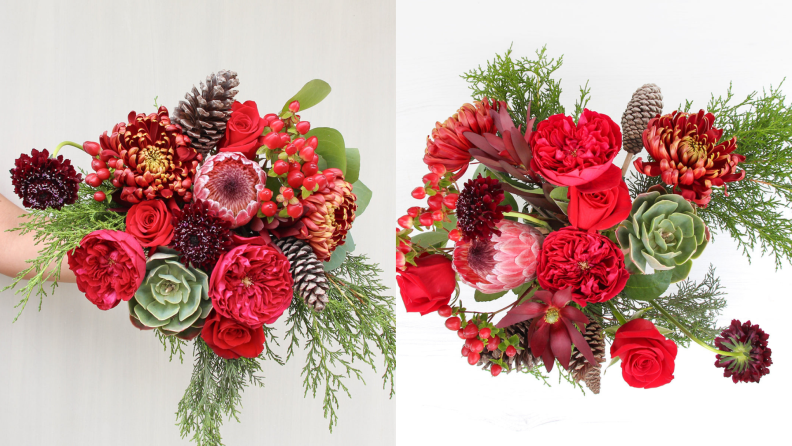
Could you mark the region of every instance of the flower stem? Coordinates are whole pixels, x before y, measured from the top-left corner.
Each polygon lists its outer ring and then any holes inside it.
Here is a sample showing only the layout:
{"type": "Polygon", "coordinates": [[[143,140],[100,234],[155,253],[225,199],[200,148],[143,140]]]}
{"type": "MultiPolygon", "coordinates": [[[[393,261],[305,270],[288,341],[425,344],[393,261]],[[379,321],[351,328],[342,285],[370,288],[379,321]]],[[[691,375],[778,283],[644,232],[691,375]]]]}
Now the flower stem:
{"type": "Polygon", "coordinates": [[[80,150],[84,150],[82,145],[69,141],[64,141],[57,146],[52,153],[51,158],[55,158],[62,147],[68,145],[79,148],[80,150]]]}
{"type": "Polygon", "coordinates": [[[504,217],[511,217],[522,218],[535,224],[546,228],[552,230],[548,223],[544,221],[528,215],[517,212],[503,212],[504,217]]]}
{"type": "Polygon", "coordinates": [[[677,327],[689,338],[696,343],[708,350],[714,353],[725,356],[741,357],[746,355],[740,353],[721,350],[711,346],[705,342],[696,337],[679,322],[664,308],[656,301],[650,300],[651,305],[659,311],[666,319],[677,327]]]}
{"type": "Polygon", "coordinates": [[[612,314],[613,314],[620,325],[623,325],[627,323],[626,319],[610,301],[607,301],[606,303],[610,309],[612,314]]]}

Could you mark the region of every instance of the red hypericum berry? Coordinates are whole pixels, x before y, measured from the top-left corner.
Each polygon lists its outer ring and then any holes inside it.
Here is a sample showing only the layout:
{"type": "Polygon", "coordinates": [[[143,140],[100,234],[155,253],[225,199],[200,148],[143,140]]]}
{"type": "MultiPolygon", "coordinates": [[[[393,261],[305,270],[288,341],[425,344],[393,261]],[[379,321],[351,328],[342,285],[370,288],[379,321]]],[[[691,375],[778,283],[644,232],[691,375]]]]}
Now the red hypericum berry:
{"type": "Polygon", "coordinates": [[[439,195],[433,195],[435,196],[430,196],[427,200],[429,208],[430,209],[434,211],[440,210],[442,209],[443,201],[443,197],[439,195]]]}
{"type": "Polygon", "coordinates": [[[481,340],[473,338],[470,343],[470,347],[471,351],[479,353],[484,350],[484,344],[481,340]]]}
{"type": "Polygon", "coordinates": [[[476,365],[480,359],[480,354],[475,352],[471,351],[468,356],[468,363],[471,365],[476,365]]]}
{"type": "Polygon", "coordinates": [[[474,339],[468,339],[466,338],[464,345],[470,349],[472,349],[472,340],[474,339]]]}
{"type": "Polygon", "coordinates": [[[461,234],[459,230],[458,229],[454,229],[449,232],[449,239],[455,242],[458,242],[461,238],[461,234]]]}
{"type": "Polygon", "coordinates": [[[493,351],[498,348],[498,344],[499,345],[501,341],[499,337],[500,336],[495,336],[491,338],[490,337],[488,344],[487,343],[487,348],[489,351],[493,351]]]}
{"type": "Polygon", "coordinates": [[[446,172],[446,167],[442,164],[432,164],[430,165],[429,166],[430,170],[435,174],[439,176],[443,176],[446,172]]]}
{"type": "Polygon", "coordinates": [[[316,149],[318,145],[318,139],[316,136],[312,136],[306,141],[306,145],[316,149]]]}
{"type": "Polygon", "coordinates": [[[87,184],[93,187],[98,187],[102,182],[99,178],[96,173],[91,173],[86,176],[85,179],[86,184],[87,184]]]}
{"type": "Polygon", "coordinates": [[[470,351],[470,350],[468,347],[464,346],[463,347],[461,351],[462,356],[466,357],[469,355],[470,351]]]}
{"type": "Polygon", "coordinates": [[[107,167],[107,163],[104,162],[96,158],[93,158],[91,162],[91,166],[92,170],[97,171],[100,169],[105,168],[107,167]]]}
{"type": "Polygon", "coordinates": [[[83,148],[86,153],[93,157],[98,156],[101,150],[101,147],[98,143],[89,141],[87,141],[83,143],[83,148]]]}
{"type": "Polygon", "coordinates": [[[301,167],[302,167],[301,163],[294,161],[296,162],[290,162],[289,165],[289,171],[292,172],[297,171],[301,171],[301,167]]]}
{"type": "Polygon", "coordinates": [[[410,252],[412,248],[411,249],[411,244],[410,242],[406,240],[401,240],[397,248],[400,251],[406,254],[410,252]]]}
{"type": "Polygon", "coordinates": [[[491,375],[494,377],[498,376],[501,372],[503,367],[498,364],[493,364],[490,371],[491,371],[491,375]]]}
{"type": "Polygon", "coordinates": [[[451,317],[446,320],[445,322],[445,326],[450,330],[451,330],[455,331],[460,329],[461,324],[461,320],[460,318],[455,316],[456,317],[451,317]]]}
{"type": "Polygon", "coordinates": [[[115,169],[117,165],[116,163],[121,160],[114,158],[110,158],[112,159],[108,160],[107,165],[108,167],[113,168],[115,169]]]}
{"type": "Polygon", "coordinates": [[[406,256],[401,252],[397,251],[396,254],[396,266],[397,270],[404,270],[406,266],[406,256]]]}
{"type": "Polygon", "coordinates": [[[435,221],[444,221],[442,220],[446,217],[445,216],[442,210],[438,210],[433,212],[432,213],[432,219],[435,221]]]}
{"type": "Polygon", "coordinates": [[[316,182],[319,186],[320,190],[321,189],[328,185],[327,179],[324,175],[320,173],[315,173],[314,176],[316,182]]]}
{"type": "Polygon", "coordinates": [[[296,130],[301,134],[307,134],[310,129],[310,123],[307,121],[301,121],[295,125],[296,130]]]}
{"type": "Polygon", "coordinates": [[[316,181],[314,177],[305,177],[303,181],[303,188],[304,186],[306,190],[313,191],[316,186],[316,181]]]}
{"type": "Polygon", "coordinates": [[[262,213],[267,217],[273,217],[277,212],[277,204],[271,201],[267,201],[267,202],[262,203],[261,208],[262,213]]]}
{"type": "Polygon", "coordinates": [[[105,181],[103,180],[108,180],[110,177],[110,171],[106,168],[102,168],[96,171],[96,173],[100,180],[105,181]]]}
{"type": "Polygon", "coordinates": [[[102,191],[98,191],[96,192],[95,192],[93,197],[95,201],[101,202],[105,200],[106,198],[106,194],[102,191]]]}
{"type": "Polygon", "coordinates": [[[120,188],[121,186],[121,182],[116,178],[115,177],[112,181],[112,185],[117,188],[120,188]]]}
{"type": "Polygon", "coordinates": [[[305,176],[304,174],[298,171],[291,171],[288,175],[287,180],[288,184],[293,188],[299,188],[302,186],[305,176]]]}
{"type": "Polygon", "coordinates": [[[438,186],[440,179],[439,175],[432,173],[430,173],[425,175],[422,179],[422,180],[424,184],[429,183],[430,183],[431,187],[436,189],[438,186]]]}
{"type": "Polygon", "coordinates": [[[303,206],[300,202],[296,204],[289,204],[287,207],[287,212],[289,216],[295,219],[303,215],[303,206]]]}
{"type": "Polygon", "coordinates": [[[420,200],[425,198],[426,196],[426,192],[424,188],[422,187],[416,187],[411,193],[412,197],[420,200]]]}
{"type": "Polygon", "coordinates": [[[438,309],[438,314],[443,317],[450,317],[452,313],[453,309],[448,305],[444,305],[438,309]]]}
{"type": "Polygon", "coordinates": [[[471,323],[469,323],[464,329],[464,333],[466,338],[473,338],[478,336],[478,328],[475,324],[471,323]]]}
{"type": "Polygon", "coordinates": [[[287,173],[289,169],[289,164],[283,160],[279,160],[274,162],[273,166],[273,170],[277,175],[281,175],[287,173]]]}
{"type": "Polygon", "coordinates": [[[402,228],[407,229],[408,229],[413,227],[413,218],[408,215],[404,215],[397,220],[397,222],[402,228]]]}
{"type": "Polygon", "coordinates": [[[286,200],[289,200],[294,197],[294,190],[290,188],[282,188],[281,193],[286,200]]]}
{"type": "Polygon", "coordinates": [[[407,210],[407,214],[412,217],[414,218],[417,217],[421,209],[420,207],[414,206],[415,207],[411,207],[407,210]]]}
{"type": "Polygon", "coordinates": [[[296,113],[298,112],[300,108],[300,102],[295,100],[289,104],[289,109],[292,113],[296,113]]]}
{"type": "Polygon", "coordinates": [[[306,141],[304,138],[300,137],[301,138],[296,138],[292,143],[297,149],[299,151],[305,145],[306,141]]]}
{"type": "Polygon", "coordinates": [[[273,120],[269,125],[271,129],[275,132],[279,132],[283,129],[284,125],[283,121],[279,119],[275,120],[273,120]]]}
{"type": "Polygon", "coordinates": [[[324,175],[328,184],[333,184],[335,181],[335,173],[329,170],[327,170],[323,172],[323,177],[324,175]]]}
{"type": "Polygon", "coordinates": [[[267,125],[273,121],[277,119],[278,119],[278,115],[271,113],[266,115],[262,118],[266,121],[267,125]]]}
{"type": "Polygon", "coordinates": [[[448,208],[452,210],[456,209],[456,205],[459,195],[457,194],[449,194],[443,198],[443,204],[448,208]]]}
{"type": "Polygon", "coordinates": [[[318,166],[315,162],[311,162],[303,165],[302,168],[303,173],[308,177],[312,176],[318,173],[318,166]]]}
{"type": "Polygon", "coordinates": [[[118,170],[123,170],[125,166],[124,165],[123,161],[120,159],[116,159],[116,163],[115,168],[118,170]]]}
{"type": "Polygon", "coordinates": [[[457,330],[458,337],[462,339],[467,339],[464,337],[463,330],[464,329],[461,329],[457,330]]]}
{"type": "Polygon", "coordinates": [[[280,147],[283,147],[290,143],[291,139],[291,137],[289,134],[285,133],[280,133],[279,136],[281,140],[281,144],[280,147]]]}
{"type": "Polygon", "coordinates": [[[287,145],[286,146],[284,150],[285,151],[287,155],[291,156],[298,152],[298,148],[292,143],[291,143],[287,145]]]}
{"type": "Polygon", "coordinates": [[[424,213],[420,216],[419,220],[422,226],[428,227],[432,226],[432,225],[434,221],[431,214],[429,213],[424,213]]]}
{"type": "Polygon", "coordinates": [[[512,357],[516,355],[517,351],[515,347],[510,345],[506,348],[505,352],[507,356],[512,357]]]}
{"type": "Polygon", "coordinates": [[[490,337],[491,333],[491,329],[486,327],[481,329],[480,328],[479,335],[480,337],[484,339],[488,339],[490,337]]]}
{"type": "Polygon", "coordinates": [[[267,189],[262,189],[262,190],[258,192],[258,200],[264,202],[269,201],[272,199],[273,193],[271,190],[267,189]]]}
{"type": "Polygon", "coordinates": [[[264,136],[263,142],[266,147],[273,149],[279,148],[280,142],[280,138],[276,132],[270,132],[264,136]]]}

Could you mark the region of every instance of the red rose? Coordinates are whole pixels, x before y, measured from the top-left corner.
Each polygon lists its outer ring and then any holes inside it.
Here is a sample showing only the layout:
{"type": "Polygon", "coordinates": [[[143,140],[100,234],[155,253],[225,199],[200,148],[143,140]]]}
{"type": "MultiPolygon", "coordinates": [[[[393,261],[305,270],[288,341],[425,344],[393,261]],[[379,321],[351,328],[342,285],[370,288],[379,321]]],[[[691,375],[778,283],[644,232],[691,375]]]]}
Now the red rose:
{"type": "Polygon", "coordinates": [[[170,243],[173,237],[173,233],[172,216],[163,200],[147,200],[134,205],[129,209],[126,220],[126,232],[134,236],[140,243],[144,247],[166,246],[170,243]]]}
{"type": "Polygon", "coordinates": [[[262,134],[264,129],[267,125],[267,121],[260,117],[256,103],[252,101],[247,101],[243,103],[236,101],[232,104],[232,113],[228,121],[225,134],[218,144],[219,152],[242,152],[249,160],[255,157],[257,149],[263,145],[264,136],[262,134]]]}
{"type": "Polygon", "coordinates": [[[603,174],[593,181],[579,186],[570,186],[569,191],[570,202],[568,208],[569,221],[574,226],[582,230],[594,231],[607,229],[616,225],[628,217],[631,209],[631,200],[627,186],[622,178],[621,171],[617,166],[611,164],[609,169],[603,174]]]}
{"type": "Polygon", "coordinates": [[[610,351],[612,359],[618,356],[621,360],[622,374],[629,386],[641,388],[655,388],[666,384],[673,380],[674,376],[675,360],[677,353],[677,345],[672,341],[665,338],[657,329],[652,322],[639,318],[622,325],[615,334],[615,338],[610,351]]]}
{"type": "Polygon", "coordinates": [[[108,310],[116,306],[121,300],[129,301],[141,285],[146,273],[146,261],[142,248],[132,235],[120,231],[100,230],[89,234],[82,239],[78,248],[67,254],[69,268],[74,272],[79,290],[85,293],[87,298],[101,310],[108,310]]]}
{"type": "Polygon", "coordinates": [[[531,163],[531,169],[542,174],[552,184],[563,186],[576,186],[591,182],[606,171],[622,145],[622,135],[619,127],[608,116],[585,109],[580,117],[577,126],[571,117],[560,114],[551,116],[538,124],[537,129],[531,136],[531,145],[533,152],[531,163]]]}
{"type": "Polygon", "coordinates": [[[397,280],[405,307],[408,312],[418,312],[422,315],[436,311],[442,306],[447,305],[456,287],[456,279],[451,260],[440,254],[423,255],[414,259],[416,266],[407,263],[405,271],[398,271],[397,280]]]}
{"type": "Polygon", "coordinates": [[[265,336],[263,327],[252,328],[238,323],[232,319],[224,317],[217,312],[213,310],[207,318],[201,332],[202,338],[217,355],[225,359],[236,359],[240,357],[253,358],[257,357],[264,349],[265,336]]]}
{"type": "Polygon", "coordinates": [[[584,307],[586,302],[597,303],[611,299],[623,289],[629,277],[629,272],[625,269],[624,256],[621,250],[609,239],[601,234],[586,232],[570,227],[565,227],[546,236],[538,259],[537,272],[537,279],[542,288],[554,292],[571,286],[574,301],[584,307]]]}

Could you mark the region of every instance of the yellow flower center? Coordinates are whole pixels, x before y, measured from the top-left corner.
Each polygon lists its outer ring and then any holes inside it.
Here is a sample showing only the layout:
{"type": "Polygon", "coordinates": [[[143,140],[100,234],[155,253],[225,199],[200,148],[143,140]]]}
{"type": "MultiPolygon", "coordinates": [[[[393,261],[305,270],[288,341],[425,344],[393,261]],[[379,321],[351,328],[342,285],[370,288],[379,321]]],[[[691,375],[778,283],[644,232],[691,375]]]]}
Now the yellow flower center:
{"type": "Polygon", "coordinates": [[[582,261],[577,263],[580,269],[584,271],[590,269],[590,266],[587,261],[582,261]]]}
{"type": "Polygon", "coordinates": [[[245,276],[242,280],[241,283],[247,288],[248,288],[253,285],[254,282],[253,281],[249,276],[245,276]]]}
{"type": "Polygon", "coordinates": [[[553,324],[557,322],[560,318],[559,308],[551,307],[546,311],[546,313],[544,317],[545,322],[549,324],[553,324]]]}

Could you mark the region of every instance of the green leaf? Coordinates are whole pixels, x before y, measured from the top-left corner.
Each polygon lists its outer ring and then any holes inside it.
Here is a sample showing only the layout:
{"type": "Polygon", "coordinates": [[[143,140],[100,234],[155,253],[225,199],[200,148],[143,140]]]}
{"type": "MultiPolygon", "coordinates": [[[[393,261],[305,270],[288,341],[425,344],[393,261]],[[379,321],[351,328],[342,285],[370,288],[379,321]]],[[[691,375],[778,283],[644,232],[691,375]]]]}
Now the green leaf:
{"type": "MultiPolygon", "coordinates": [[[[519,212],[519,207],[515,199],[512,194],[508,192],[504,192],[504,199],[501,205],[510,205],[513,212],[519,212]]],[[[518,221],[517,217],[511,217],[506,217],[506,218],[513,221],[518,221]]]]}
{"type": "Polygon", "coordinates": [[[436,247],[444,247],[448,239],[448,232],[442,231],[438,231],[424,232],[415,236],[411,238],[411,241],[416,244],[425,248],[436,247]]]}
{"type": "Polygon", "coordinates": [[[497,299],[505,295],[509,291],[505,291],[491,294],[486,294],[479,290],[476,290],[474,296],[475,301],[479,302],[483,302],[492,301],[497,299]]]}
{"type": "Polygon", "coordinates": [[[346,246],[347,253],[352,253],[356,248],[356,246],[351,232],[348,232],[345,238],[345,243],[341,246],[346,246]]]}
{"type": "Polygon", "coordinates": [[[335,247],[336,248],[331,255],[331,259],[323,263],[323,267],[326,272],[332,271],[339,267],[345,260],[348,252],[347,249],[347,244],[335,247]]]}
{"type": "Polygon", "coordinates": [[[340,169],[346,176],[347,170],[347,165],[345,143],[342,135],[338,130],[327,127],[318,127],[310,130],[305,136],[306,139],[315,136],[319,139],[316,151],[319,155],[325,159],[328,167],[340,169]]]}
{"type": "Polygon", "coordinates": [[[660,334],[665,335],[674,331],[668,328],[656,325],[655,326],[656,328],[660,334]]]}
{"type": "Polygon", "coordinates": [[[567,197],[568,187],[556,187],[550,192],[550,196],[553,200],[565,214],[569,214],[567,210],[569,205],[570,200],[567,197]]]}
{"type": "Polygon", "coordinates": [[[677,266],[671,270],[672,276],[670,282],[675,283],[679,282],[687,278],[692,268],[692,262],[693,261],[689,260],[682,264],[677,266]]]}
{"type": "Polygon", "coordinates": [[[354,183],[358,181],[360,168],[360,156],[359,149],[355,148],[346,148],[346,155],[347,169],[345,175],[345,179],[350,183],[354,183]]]}
{"type": "Polygon", "coordinates": [[[352,184],[353,188],[352,191],[357,197],[356,203],[357,203],[356,217],[359,217],[365,210],[369,204],[372,196],[372,191],[364,184],[359,180],[352,184]]]}
{"type": "Polygon", "coordinates": [[[287,101],[284,106],[281,113],[288,111],[289,104],[296,100],[300,102],[300,111],[306,110],[316,105],[324,99],[331,91],[330,85],[324,81],[319,79],[314,79],[305,84],[300,90],[300,91],[287,101]]]}
{"type": "Polygon", "coordinates": [[[617,357],[613,357],[611,361],[610,361],[608,365],[603,372],[603,375],[607,372],[607,368],[608,369],[615,364],[620,361],[620,357],[616,356],[617,357]]]}
{"type": "Polygon", "coordinates": [[[632,274],[627,282],[623,292],[631,299],[646,301],[655,299],[664,293],[671,283],[672,272],[668,269],[663,271],[657,271],[653,274],[648,275],[644,274],[632,274]]]}

